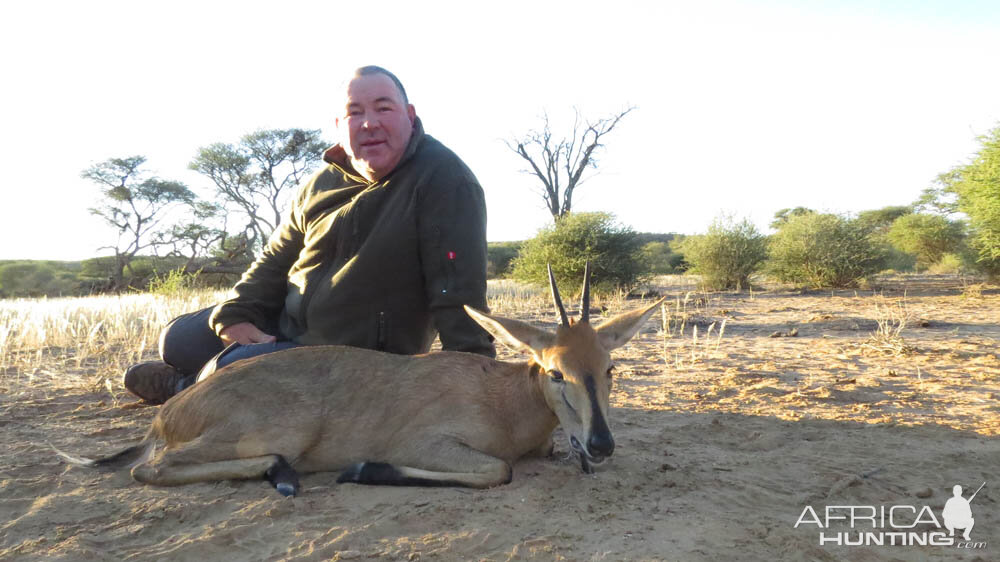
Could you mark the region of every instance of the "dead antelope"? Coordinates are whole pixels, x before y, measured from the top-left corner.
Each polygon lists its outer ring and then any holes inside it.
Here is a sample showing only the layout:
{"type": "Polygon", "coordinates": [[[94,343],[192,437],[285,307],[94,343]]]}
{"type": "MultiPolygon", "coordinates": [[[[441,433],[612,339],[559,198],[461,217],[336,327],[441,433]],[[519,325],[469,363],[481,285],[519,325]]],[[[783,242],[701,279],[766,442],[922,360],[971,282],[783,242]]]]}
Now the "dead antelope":
{"type": "Polygon", "coordinates": [[[466,308],[471,317],[506,345],[531,353],[532,360],[522,363],[502,362],[466,352],[438,352],[412,357],[341,346],[308,346],[276,352],[234,363],[170,399],[161,409],[141,443],[110,456],[94,460],[59,454],[74,464],[118,468],[132,463],[134,480],[154,485],[177,485],[202,481],[266,477],[283,495],[295,495],[299,486],[297,472],[343,470],[337,481],[370,484],[488,487],[510,482],[513,462],[524,455],[551,453],[553,429],[560,423],[585,472],[611,455],[616,445],[606,419],[613,374],[609,352],[631,339],[660,303],[616,316],[595,329],[589,323],[589,278],[584,282],[580,321],[569,322],[550,270],[551,289],[561,322],[554,333],[466,308]],[[165,448],[156,454],[157,443],[165,441],[165,448]]]}

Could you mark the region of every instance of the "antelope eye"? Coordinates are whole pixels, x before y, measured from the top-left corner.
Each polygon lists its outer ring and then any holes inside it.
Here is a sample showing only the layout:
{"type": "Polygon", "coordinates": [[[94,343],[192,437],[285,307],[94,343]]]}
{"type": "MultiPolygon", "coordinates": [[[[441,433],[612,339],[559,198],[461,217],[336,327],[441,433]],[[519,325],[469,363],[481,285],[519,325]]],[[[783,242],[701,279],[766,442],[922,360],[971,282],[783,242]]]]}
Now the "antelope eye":
{"type": "Polygon", "coordinates": [[[548,375],[555,381],[561,381],[565,380],[563,375],[560,371],[556,370],[549,370],[548,375]]]}

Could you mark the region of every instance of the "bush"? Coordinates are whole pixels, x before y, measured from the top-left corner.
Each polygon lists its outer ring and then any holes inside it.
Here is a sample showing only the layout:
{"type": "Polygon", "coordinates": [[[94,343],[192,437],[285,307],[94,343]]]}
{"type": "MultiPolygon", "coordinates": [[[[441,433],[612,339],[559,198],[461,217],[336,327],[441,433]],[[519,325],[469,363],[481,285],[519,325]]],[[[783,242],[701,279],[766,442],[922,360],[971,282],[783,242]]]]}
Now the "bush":
{"type": "Polygon", "coordinates": [[[923,214],[909,214],[897,218],[888,230],[888,241],[897,249],[915,257],[917,269],[925,269],[941,260],[946,253],[955,253],[960,247],[963,239],[962,224],[939,215],[923,214]]]}
{"type": "Polygon", "coordinates": [[[949,253],[942,256],[938,261],[926,269],[927,273],[934,274],[957,274],[964,273],[966,269],[963,259],[960,255],[949,253]]]}
{"type": "Polygon", "coordinates": [[[0,264],[0,297],[32,297],[74,295],[80,294],[80,284],[76,277],[76,273],[68,268],[67,262],[41,261],[13,261],[0,264]]]}
{"type": "Polygon", "coordinates": [[[894,247],[886,241],[882,244],[884,259],[882,269],[887,272],[913,272],[916,268],[916,258],[911,254],[902,251],[894,247]]]}
{"type": "Polygon", "coordinates": [[[55,279],[55,274],[52,269],[44,265],[35,263],[11,263],[0,268],[0,289],[5,296],[44,296],[44,287],[55,279]]]}
{"type": "Polygon", "coordinates": [[[170,270],[164,274],[154,273],[148,282],[147,288],[147,292],[170,297],[186,294],[202,285],[198,282],[199,272],[187,272],[182,268],[170,270]]]}
{"type": "Polygon", "coordinates": [[[657,241],[649,242],[642,246],[641,250],[643,257],[647,264],[651,273],[658,275],[675,274],[682,273],[688,269],[689,265],[685,260],[683,254],[677,249],[676,239],[671,242],[657,241]]]}
{"type": "Polygon", "coordinates": [[[749,287],[749,277],[758,270],[767,258],[767,240],[748,219],[738,222],[728,219],[716,219],[710,227],[707,234],[688,237],[679,245],[684,259],[692,265],[689,271],[701,275],[703,287],[711,290],[730,289],[740,290],[749,287]]]}
{"type": "Polygon", "coordinates": [[[492,242],[487,244],[487,274],[488,278],[497,278],[506,277],[510,275],[513,265],[513,261],[517,256],[523,242],[518,241],[514,242],[492,242]]]}
{"type": "Polygon", "coordinates": [[[563,290],[581,283],[585,264],[589,260],[591,264],[591,287],[596,291],[611,291],[621,288],[628,290],[640,283],[649,273],[648,266],[643,258],[639,240],[631,228],[618,224],[611,213],[573,213],[559,219],[558,224],[540,230],[536,237],[525,242],[514,262],[513,277],[519,281],[538,284],[548,284],[546,264],[551,264],[557,282],[563,290]]]}
{"type": "Polygon", "coordinates": [[[809,286],[814,288],[854,286],[861,280],[883,269],[887,253],[886,247],[873,238],[871,229],[863,224],[838,215],[814,213],[793,217],[784,224],[771,239],[768,272],[781,281],[809,286]]]}

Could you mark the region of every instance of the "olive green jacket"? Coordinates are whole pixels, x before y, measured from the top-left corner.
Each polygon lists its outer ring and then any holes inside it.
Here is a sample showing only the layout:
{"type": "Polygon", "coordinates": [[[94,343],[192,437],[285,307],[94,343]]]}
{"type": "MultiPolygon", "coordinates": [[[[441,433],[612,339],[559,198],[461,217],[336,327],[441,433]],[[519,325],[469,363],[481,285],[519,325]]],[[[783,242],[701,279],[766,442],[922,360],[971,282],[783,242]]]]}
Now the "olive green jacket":
{"type": "Polygon", "coordinates": [[[426,353],[438,331],[444,349],[496,356],[491,337],[462,310],[464,304],[486,311],[486,215],[483,191],[473,174],[453,152],[427,134],[417,118],[407,149],[395,170],[377,182],[369,182],[355,171],[340,145],[328,149],[323,158],[329,165],[300,187],[289,216],[272,235],[262,256],[245,272],[232,297],[216,307],[210,320],[215,331],[246,320],[263,329],[276,325],[284,337],[301,344],[340,344],[404,354],[426,353]]]}

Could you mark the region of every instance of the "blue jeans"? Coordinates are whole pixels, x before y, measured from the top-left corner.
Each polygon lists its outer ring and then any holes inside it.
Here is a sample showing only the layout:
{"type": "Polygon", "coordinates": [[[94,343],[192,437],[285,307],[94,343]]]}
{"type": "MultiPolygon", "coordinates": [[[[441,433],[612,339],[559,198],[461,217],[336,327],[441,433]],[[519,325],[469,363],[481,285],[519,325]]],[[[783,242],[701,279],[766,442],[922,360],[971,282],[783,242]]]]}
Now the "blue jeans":
{"type": "MultiPolygon", "coordinates": [[[[203,366],[226,348],[224,344],[208,323],[213,307],[209,307],[195,312],[182,315],[172,320],[160,334],[159,347],[161,359],[187,376],[183,388],[195,382],[197,375],[203,366]]],[[[277,336],[279,341],[271,343],[241,345],[234,348],[218,359],[217,369],[239,360],[294,347],[300,345],[283,338],[276,325],[258,327],[265,332],[277,336]]]]}
{"type": "Polygon", "coordinates": [[[240,345],[234,348],[219,358],[217,364],[217,368],[221,368],[240,360],[295,347],[299,347],[301,345],[290,341],[276,341],[278,342],[240,345]]]}

